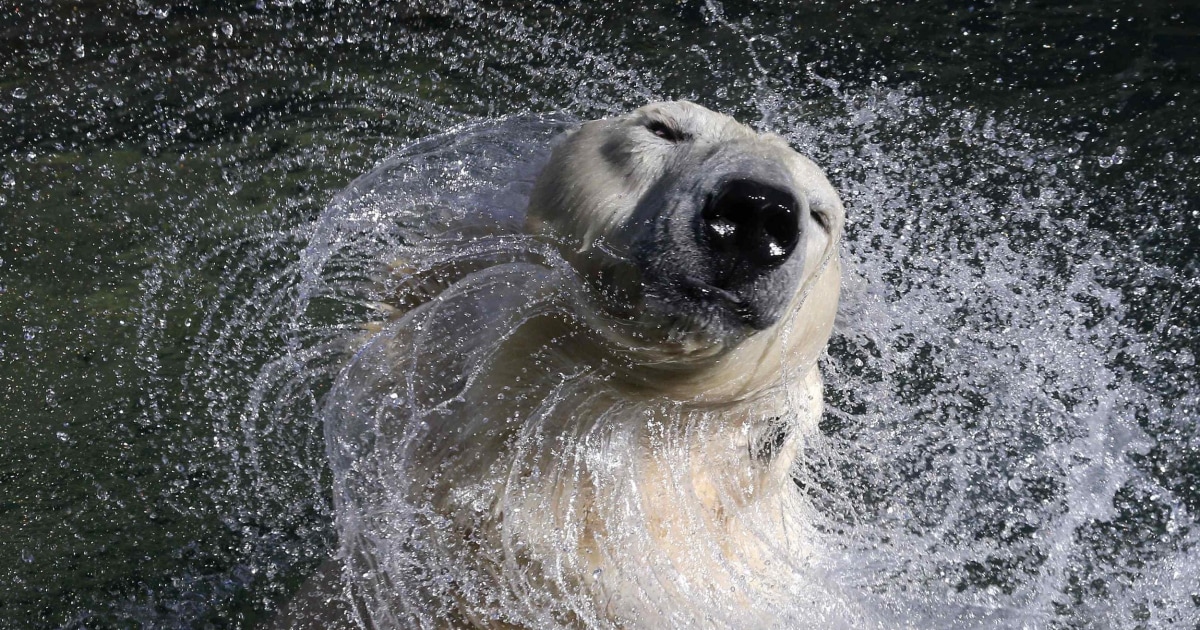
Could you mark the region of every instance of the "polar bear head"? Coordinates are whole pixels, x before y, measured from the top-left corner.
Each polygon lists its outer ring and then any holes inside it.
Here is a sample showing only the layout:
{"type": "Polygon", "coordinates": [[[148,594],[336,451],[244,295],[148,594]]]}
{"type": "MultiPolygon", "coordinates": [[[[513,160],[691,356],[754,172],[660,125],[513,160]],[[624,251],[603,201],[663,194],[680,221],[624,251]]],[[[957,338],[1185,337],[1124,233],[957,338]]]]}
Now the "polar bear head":
{"type": "Polygon", "coordinates": [[[526,227],[554,241],[569,262],[596,291],[607,315],[640,343],[675,348],[677,354],[712,358],[744,344],[748,338],[770,338],[784,321],[813,328],[805,337],[818,352],[827,339],[836,308],[838,277],[836,249],[845,218],[842,203],[821,170],[775,135],[758,133],[731,118],[687,101],[654,103],[622,116],[585,123],[557,146],[533,189],[526,227]]]}

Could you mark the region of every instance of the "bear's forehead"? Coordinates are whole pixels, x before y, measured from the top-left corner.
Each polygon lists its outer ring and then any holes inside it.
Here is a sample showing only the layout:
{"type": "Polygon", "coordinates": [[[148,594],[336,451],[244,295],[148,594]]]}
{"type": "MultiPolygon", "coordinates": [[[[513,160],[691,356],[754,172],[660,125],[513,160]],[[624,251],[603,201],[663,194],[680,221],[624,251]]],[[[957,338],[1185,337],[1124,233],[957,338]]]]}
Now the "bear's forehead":
{"type": "Polygon", "coordinates": [[[758,136],[755,131],[728,116],[687,101],[669,101],[649,104],[631,113],[630,118],[636,122],[643,122],[651,120],[661,120],[672,124],[682,130],[695,135],[721,136],[726,135],[748,137],[758,136]]]}

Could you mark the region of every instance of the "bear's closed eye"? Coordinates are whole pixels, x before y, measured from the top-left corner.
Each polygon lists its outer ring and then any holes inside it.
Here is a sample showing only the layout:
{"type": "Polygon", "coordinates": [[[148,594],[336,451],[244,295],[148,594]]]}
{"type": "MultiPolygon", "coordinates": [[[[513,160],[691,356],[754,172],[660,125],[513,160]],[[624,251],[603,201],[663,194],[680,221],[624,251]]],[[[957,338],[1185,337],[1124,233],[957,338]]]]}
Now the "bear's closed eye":
{"type": "Polygon", "coordinates": [[[675,143],[685,140],[686,136],[679,130],[662,120],[651,120],[646,124],[646,128],[651,132],[658,137],[669,141],[675,143]]]}

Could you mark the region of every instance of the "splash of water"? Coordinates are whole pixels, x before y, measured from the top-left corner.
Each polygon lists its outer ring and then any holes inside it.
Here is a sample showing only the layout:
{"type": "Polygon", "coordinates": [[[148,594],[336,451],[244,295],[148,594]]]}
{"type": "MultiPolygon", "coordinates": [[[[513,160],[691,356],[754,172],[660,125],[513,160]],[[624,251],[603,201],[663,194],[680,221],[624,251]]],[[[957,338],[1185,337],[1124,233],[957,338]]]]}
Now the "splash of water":
{"type": "MultiPolygon", "coordinates": [[[[821,562],[820,581],[836,586],[774,607],[773,618],[809,626],[839,622],[896,627],[1006,627],[1063,623],[1130,625],[1147,616],[1173,625],[1190,615],[1192,593],[1175,578],[1197,571],[1191,517],[1182,501],[1136,465],[1151,443],[1136,418],[1156,401],[1125,369],[1146,361],[1137,335],[1123,324],[1124,297],[1109,281],[1114,269],[1137,265],[1146,273],[1165,273],[1139,260],[1102,256],[1110,237],[1073,219],[1095,200],[1061,165],[1072,151],[1032,137],[1019,127],[960,111],[946,118],[921,98],[883,90],[843,97],[844,114],[815,123],[802,111],[780,111],[778,129],[803,151],[816,155],[840,183],[852,215],[845,250],[850,263],[839,327],[825,365],[829,406],[821,438],[807,443],[796,463],[799,499],[791,508],[815,527],[808,535],[835,552],[821,562]],[[1164,520],[1145,534],[1129,533],[1127,523],[1148,505],[1161,506],[1164,520]],[[920,135],[939,139],[929,152],[882,140],[920,135]],[[1124,563],[1133,557],[1144,567],[1133,574],[1124,563]]],[[[444,307],[412,327],[423,332],[398,351],[392,344],[368,343],[345,368],[330,357],[365,339],[348,319],[318,344],[296,344],[293,357],[324,356],[327,375],[340,374],[323,409],[334,472],[339,530],[356,577],[373,586],[372,611],[384,620],[430,619],[444,613],[415,603],[463,584],[468,552],[439,536],[441,516],[400,499],[413,479],[411,446],[470,382],[485,381],[489,358],[467,351],[492,347],[506,332],[535,317],[570,280],[569,268],[519,234],[524,198],[561,119],[520,118],[456,131],[416,145],[351,186],[314,226],[299,267],[294,328],[304,329],[319,303],[371,304],[400,289],[380,280],[381,268],[400,254],[433,267],[458,262],[494,270],[444,295],[444,307]],[[413,541],[442,548],[443,554],[413,553],[413,541]],[[395,363],[411,365],[397,378],[395,363]]],[[[509,591],[482,594],[505,619],[537,624],[573,619],[603,624],[581,597],[561,597],[568,570],[507,575],[509,591]]],[[[602,409],[594,384],[577,374],[534,396],[543,414],[559,406],[602,409]]],[[[458,500],[483,506],[494,487],[461,488],[458,500]]],[[[589,423],[562,450],[586,458],[589,423]]],[[[606,466],[637,470],[610,446],[606,466]]],[[[362,322],[372,315],[357,305],[345,312],[362,322]]],[[[482,414],[470,430],[486,433],[489,420],[482,414]]],[[[622,542],[637,550],[638,532],[626,532],[622,542]]],[[[546,457],[527,443],[522,457],[546,457]]],[[[675,466],[687,461],[686,448],[677,448],[675,466]]],[[[605,436],[609,445],[637,437],[605,436]]]]}
{"type": "MultiPolygon", "coordinates": [[[[848,204],[847,277],[840,323],[824,366],[829,406],[819,438],[806,444],[797,461],[798,506],[829,553],[821,572],[835,614],[886,627],[990,627],[1084,625],[1185,627],[1196,616],[1197,530],[1187,500],[1149,469],[1147,422],[1183,426],[1186,406],[1147,386],[1140,374],[1188,369],[1187,353],[1168,360],[1132,316],[1129,287],[1174,276],[1087,219],[1113,196],[1094,182],[1106,156],[1085,155],[1076,143],[1042,139],[1020,120],[882,88],[848,89],[814,74],[810,101],[781,99],[791,86],[766,81],[767,66],[754,57],[758,74],[746,103],[772,128],[827,169],[848,204]]],[[[351,472],[377,445],[353,441],[408,404],[432,412],[439,392],[423,391],[393,402],[357,376],[388,364],[388,350],[369,344],[347,364],[347,350],[365,343],[361,323],[378,317],[371,305],[399,287],[379,283],[382,271],[409,247],[436,263],[509,264],[485,283],[446,296],[456,304],[488,305],[464,319],[430,320],[431,330],[406,352],[428,365],[420,380],[453,389],[476,375],[462,366],[487,364],[454,352],[488,344],[469,333],[497,335],[533,315],[539,305],[490,295],[492,285],[534,294],[570,281],[568,272],[517,233],[525,196],[554,133],[567,119],[534,117],[460,128],[409,148],[351,188],[312,224],[231,243],[204,263],[220,267],[221,291],[203,322],[186,387],[208,403],[220,473],[235,499],[228,521],[264,550],[246,563],[255,571],[295,562],[246,523],[303,522],[323,494],[321,421],[326,421],[338,503],[331,514],[343,539],[433,518],[388,501],[400,487],[364,494],[351,472]],[[256,374],[247,402],[228,395],[236,374],[256,374]],[[420,250],[419,240],[446,232],[460,239],[420,250]]],[[[566,611],[597,623],[579,600],[547,601],[553,590],[520,572],[512,577],[528,600],[499,605],[516,618],[542,610],[553,621],[566,611]]],[[[622,98],[646,98],[662,88],[650,77],[617,77],[617,97],[581,80],[575,95],[578,107],[616,112],[622,98]]],[[[377,547],[368,585],[411,571],[415,556],[402,547],[377,547]]],[[[439,573],[423,574],[421,588],[436,589],[457,579],[458,556],[447,554],[439,573]]],[[[800,598],[772,611],[800,625],[817,623],[800,598]]],[[[596,405],[588,392],[566,389],[545,395],[557,405],[596,405]]],[[[403,614],[393,592],[374,600],[380,615],[403,614]]],[[[534,37],[519,18],[500,20],[518,41],[534,37]]],[[[146,310],[147,338],[154,338],[153,303],[146,310]]],[[[404,479],[393,470],[374,470],[375,477],[404,479]]],[[[150,300],[164,289],[149,280],[150,300]]]]}

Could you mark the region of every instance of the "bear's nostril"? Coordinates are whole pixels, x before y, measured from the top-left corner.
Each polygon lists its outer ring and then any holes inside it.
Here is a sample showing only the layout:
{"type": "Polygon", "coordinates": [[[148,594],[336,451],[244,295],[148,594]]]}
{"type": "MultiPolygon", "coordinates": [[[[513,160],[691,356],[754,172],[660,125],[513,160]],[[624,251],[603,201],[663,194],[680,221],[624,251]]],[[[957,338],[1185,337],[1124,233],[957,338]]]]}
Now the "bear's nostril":
{"type": "Polygon", "coordinates": [[[776,187],[752,180],[738,179],[727,183],[711,196],[702,213],[705,236],[714,253],[733,256],[758,268],[768,268],[780,265],[790,256],[798,241],[800,228],[798,204],[794,196],[776,187]]]}
{"type": "Polygon", "coordinates": [[[795,246],[798,238],[798,222],[795,210],[790,206],[776,206],[768,210],[762,226],[763,236],[767,242],[769,252],[771,256],[787,257],[795,246]]]}

